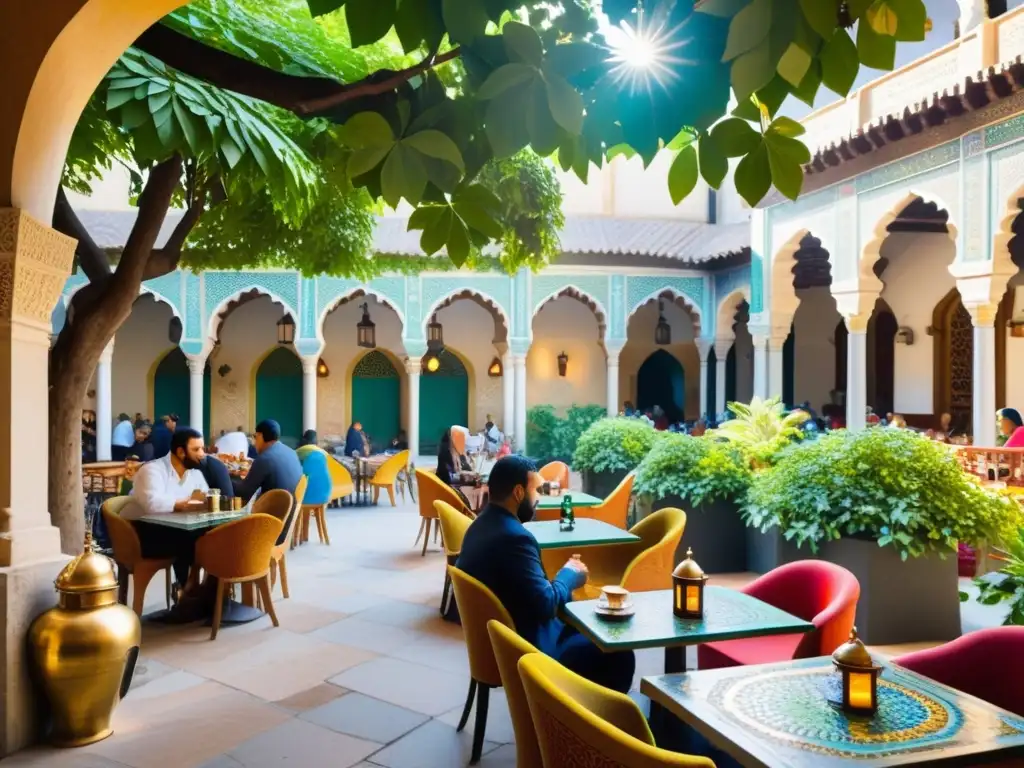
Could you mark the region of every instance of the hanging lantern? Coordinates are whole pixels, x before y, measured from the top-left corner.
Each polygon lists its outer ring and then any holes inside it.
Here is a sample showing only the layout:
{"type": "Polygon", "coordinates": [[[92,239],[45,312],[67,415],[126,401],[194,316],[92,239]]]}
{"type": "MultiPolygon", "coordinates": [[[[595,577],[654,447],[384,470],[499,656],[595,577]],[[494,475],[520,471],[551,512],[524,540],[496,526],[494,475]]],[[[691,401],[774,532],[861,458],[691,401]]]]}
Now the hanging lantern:
{"type": "Polygon", "coordinates": [[[181,320],[173,315],[169,323],[168,335],[170,343],[177,346],[181,340],[183,332],[183,328],[181,320]]]}
{"type": "Polygon", "coordinates": [[[849,713],[867,715],[873,715],[878,709],[877,692],[878,678],[882,670],[882,666],[876,665],[858,635],[855,627],[850,632],[850,639],[833,653],[833,662],[836,669],[842,676],[842,699],[833,701],[849,713]]]}
{"type": "Polygon", "coordinates": [[[673,611],[676,616],[687,619],[703,619],[704,611],[704,590],[707,578],[700,566],[692,559],[692,549],[688,549],[685,560],[680,563],[672,573],[673,591],[673,611]]]}
{"type": "Polygon", "coordinates": [[[424,367],[428,373],[436,373],[440,367],[440,361],[438,355],[430,353],[425,360],[424,367]]]}
{"type": "Polygon", "coordinates": [[[375,330],[375,326],[370,317],[367,302],[360,305],[363,312],[362,318],[357,325],[357,346],[372,349],[376,347],[375,330]]]}
{"type": "Polygon", "coordinates": [[[293,343],[295,335],[295,324],[290,314],[285,314],[277,323],[277,340],[279,345],[289,345],[293,343]]]}
{"type": "Polygon", "coordinates": [[[567,373],[567,368],[568,358],[567,354],[563,351],[557,358],[558,372],[560,377],[566,377],[567,373]]]}
{"type": "Polygon", "coordinates": [[[655,344],[661,346],[666,346],[671,344],[671,329],[664,316],[664,307],[663,302],[659,299],[659,316],[657,325],[655,331],[655,344]]]}
{"type": "Polygon", "coordinates": [[[427,349],[435,354],[439,353],[444,348],[443,333],[443,328],[442,323],[438,322],[436,312],[427,327],[427,349]]]}
{"type": "Polygon", "coordinates": [[[488,369],[488,375],[493,378],[499,378],[503,376],[503,369],[501,360],[496,356],[492,361],[488,369]]]}
{"type": "Polygon", "coordinates": [[[319,358],[317,366],[317,376],[320,378],[327,378],[329,375],[329,369],[326,363],[323,358],[319,358]]]}

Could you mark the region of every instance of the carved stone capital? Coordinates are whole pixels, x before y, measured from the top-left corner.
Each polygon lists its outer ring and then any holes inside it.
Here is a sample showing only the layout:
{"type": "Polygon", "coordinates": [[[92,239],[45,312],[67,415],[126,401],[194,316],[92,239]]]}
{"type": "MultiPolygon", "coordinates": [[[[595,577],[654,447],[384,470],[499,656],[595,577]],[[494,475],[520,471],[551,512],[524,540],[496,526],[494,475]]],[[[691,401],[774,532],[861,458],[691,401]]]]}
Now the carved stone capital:
{"type": "Polygon", "coordinates": [[[712,339],[698,338],[695,342],[699,355],[701,365],[706,365],[710,354],[710,351],[714,345],[712,339]]]}
{"type": "Polygon", "coordinates": [[[988,304],[965,304],[965,308],[971,316],[973,327],[989,328],[994,327],[999,308],[998,304],[988,304]]]}
{"type": "Polygon", "coordinates": [[[50,332],[51,313],[62,292],[72,266],[76,241],[41,223],[20,209],[12,208],[0,208],[0,323],[16,321],[33,325],[50,332]]]}
{"type": "Polygon", "coordinates": [[[303,374],[306,375],[316,375],[319,361],[319,358],[315,356],[304,356],[300,358],[303,374]]]}
{"type": "Polygon", "coordinates": [[[411,358],[405,358],[403,362],[407,375],[420,375],[422,371],[422,363],[420,358],[411,358]]]}

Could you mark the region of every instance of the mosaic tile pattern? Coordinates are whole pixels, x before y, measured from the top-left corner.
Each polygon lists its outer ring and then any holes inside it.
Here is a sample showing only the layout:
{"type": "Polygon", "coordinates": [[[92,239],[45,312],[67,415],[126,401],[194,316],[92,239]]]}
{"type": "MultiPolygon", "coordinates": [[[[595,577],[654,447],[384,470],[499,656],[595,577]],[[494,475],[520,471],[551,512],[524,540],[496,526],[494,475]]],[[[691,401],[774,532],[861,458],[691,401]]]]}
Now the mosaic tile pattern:
{"type": "Polygon", "coordinates": [[[687,301],[703,314],[705,299],[704,279],[700,277],[642,276],[628,278],[627,283],[626,305],[628,309],[627,318],[638,310],[647,300],[665,290],[671,290],[683,295],[687,301]]]}
{"type": "Polygon", "coordinates": [[[573,288],[586,295],[598,304],[598,310],[604,317],[606,323],[608,318],[609,292],[609,281],[607,276],[587,275],[574,276],[562,275],[543,275],[532,276],[531,287],[533,311],[531,315],[536,313],[544,302],[567,288],[573,288]]]}

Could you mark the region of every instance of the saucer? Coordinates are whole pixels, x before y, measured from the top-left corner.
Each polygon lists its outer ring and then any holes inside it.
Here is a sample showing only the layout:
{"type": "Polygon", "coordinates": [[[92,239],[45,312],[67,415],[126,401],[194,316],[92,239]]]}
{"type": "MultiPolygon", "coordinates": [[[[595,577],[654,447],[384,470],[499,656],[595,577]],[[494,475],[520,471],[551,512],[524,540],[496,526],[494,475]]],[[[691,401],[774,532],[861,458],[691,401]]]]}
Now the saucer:
{"type": "Polygon", "coordinates": [[[600,617],[609,620],[624,620],[632,617],[635,613],[635,608],[631,602],[627,602],[622,608],[616,609],[609,608],[606,603],[600,602],[594,606],[595,613],[600,617]]]}

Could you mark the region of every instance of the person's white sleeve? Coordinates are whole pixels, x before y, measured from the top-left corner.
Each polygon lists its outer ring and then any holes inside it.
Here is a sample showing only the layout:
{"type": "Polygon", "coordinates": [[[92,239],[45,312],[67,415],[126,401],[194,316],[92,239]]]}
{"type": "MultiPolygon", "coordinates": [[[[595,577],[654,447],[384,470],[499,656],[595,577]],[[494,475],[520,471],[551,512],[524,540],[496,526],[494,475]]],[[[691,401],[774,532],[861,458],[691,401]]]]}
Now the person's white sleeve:
{"type": "Polygon", "coordinates": [[[145,466],[136,474],[131,494],[142,509],[144,515],[172,513],[177,500],[173,494],[167,492],[161,472],[155,471],[147,471],[145,466]]]}
{"type": "Polygon", "coordinates": [[[200,490],[205,493],[209,493],[209,487],[205,477],[201,471],[197,470],[191,470],[196,476],[194,485],[196,490],[200,490]]]}

